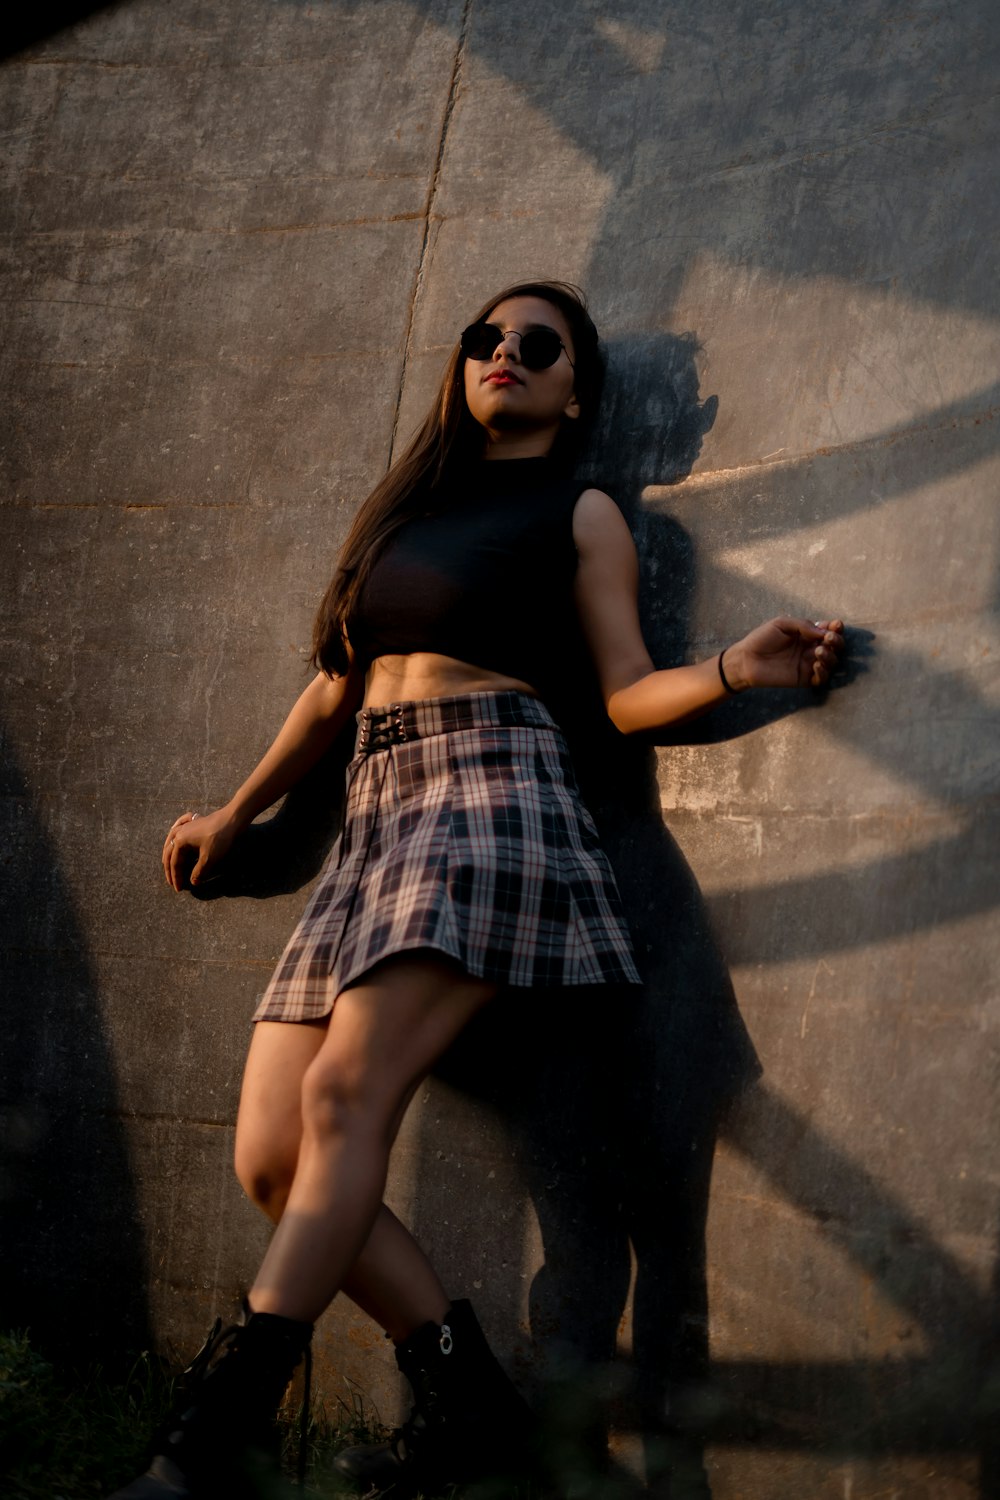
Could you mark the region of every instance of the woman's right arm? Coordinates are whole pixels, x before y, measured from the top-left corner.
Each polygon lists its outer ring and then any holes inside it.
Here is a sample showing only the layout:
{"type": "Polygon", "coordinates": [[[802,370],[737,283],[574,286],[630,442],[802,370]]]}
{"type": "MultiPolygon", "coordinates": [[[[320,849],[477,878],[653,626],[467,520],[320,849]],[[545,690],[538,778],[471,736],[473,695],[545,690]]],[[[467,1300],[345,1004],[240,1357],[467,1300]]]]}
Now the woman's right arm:
{"type": "Polygon", "coordinates": [[[600,681],[609,717],[622,733],[654,732],[696,717],[736,692],[752,687],[823,687],[829,680],[845,650],[842,621],[817,622],[783,616],[760,625],[716,657],[694,664],[656,670],[642,638],[637,603],[638,561],[628,526],[612,499],[593,488],[582,494],[574,512],[573,529],[578,555],[576,594],[581,623],[600,681]]]}
{"type": "Polygon", "coordinates": [[[270,748],[226,806],[208,814],[183,813],[171,827],[163,848],[162,861],[166,880],[176,892],[181,890],[187,877],[194,886],[223,858],[236,836],[260,813],[280,798],[314,766],[361,703],[364,675],[354,666],[346,675],[333,679],[321,671],[299,697],[270,748]]]}

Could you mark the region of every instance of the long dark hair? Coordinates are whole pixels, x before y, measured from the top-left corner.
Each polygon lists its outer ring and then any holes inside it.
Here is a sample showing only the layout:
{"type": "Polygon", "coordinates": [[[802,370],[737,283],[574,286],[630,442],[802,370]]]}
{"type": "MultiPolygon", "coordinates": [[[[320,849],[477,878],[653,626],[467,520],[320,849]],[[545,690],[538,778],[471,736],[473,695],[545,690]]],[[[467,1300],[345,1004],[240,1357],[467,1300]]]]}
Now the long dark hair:
{"type": "MultiPolygon", "coordinates": [[[[372,566],[395,532],[412,516],[426,511],[430,492],[441,487],[462,466],[482,455],[484,431],[469,413],[464,396],[464,358],[457,344],[445,368],[438,396],[402,456],[388,471],[358,510],[341,551],[333,577],[321,601],[314,624],[311,664],[335,677],[349,670],[346,626],[372,566]]],[[[493,309],[510,298],[531,296],[546,300],[562,312],[571,330],[575,360],[574,390],[581,411],[578,418],[563,421],[549,457],[568,468],[579,451],[597,413],[603,381],[604,366],[596,329],[589,315],[583,291],[571,283],[559,281],[531,281],[509,286],[487,301],[471,321],[485,320],[493,309]]]]}

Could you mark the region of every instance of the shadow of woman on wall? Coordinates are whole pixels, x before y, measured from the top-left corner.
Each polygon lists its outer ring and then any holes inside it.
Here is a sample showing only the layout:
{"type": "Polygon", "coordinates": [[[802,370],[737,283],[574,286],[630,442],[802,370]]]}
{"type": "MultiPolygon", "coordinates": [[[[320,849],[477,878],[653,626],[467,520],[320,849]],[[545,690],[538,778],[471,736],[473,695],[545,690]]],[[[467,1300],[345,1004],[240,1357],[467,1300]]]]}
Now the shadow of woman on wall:
{"type": "MultiPolygon", "coordinates": [[[[567,663],[565,701],[554,706],[568,736],[582,789],[615,869],[645,982],[640,989],[514,994],[476,1020],[438,1071],[448,1084],[487,1105],[503,1123],[531,1194],[545,1257],[529,1289],[531,1347],[520,1352],[543,1417],[552,1466],[573,1495],[608,1497],[642,1492],[695,1500],[710,1494],[698,1433],[713,1399],[708,1381],[708,1312],[705,1237],[711,1169],[717,1135],[728,1106],[761,1072],[693,874],[662,819],[653,746],[621,737],[609,725],[579,643],[567,663]],[[623,1332],[631,1287],[631,1332],[623,1332]]],[[[717,400],[700,398],[694,337],[655,334],[612,347],[602,424],[593,447],[637,538],[644,575],[644,633],[658,667],[683,662],[696,572],[691,540],[675,522],[640,510],[643,486],[680,481],[690,472],[717,412],[717,400]]],[[[744,733],[764,720],[720,707],[715,736],[744,733]]],[[[800,699],[779,693],[764,718],[789,713],[800,699]]],[[[516,1349],[520,1335],[513,1326],[505,1334],[516,1349]]],[[[584,472],[605,487],[591,463],[584,472]]]]}

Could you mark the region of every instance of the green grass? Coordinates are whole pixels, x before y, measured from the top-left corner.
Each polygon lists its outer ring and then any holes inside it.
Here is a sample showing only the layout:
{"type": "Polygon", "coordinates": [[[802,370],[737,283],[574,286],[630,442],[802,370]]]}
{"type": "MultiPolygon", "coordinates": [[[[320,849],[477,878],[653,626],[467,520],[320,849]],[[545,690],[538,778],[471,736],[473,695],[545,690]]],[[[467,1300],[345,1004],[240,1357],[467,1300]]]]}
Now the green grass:
{"type": "MultiPolygon", "coordinates": [[[[0,1333],[0,1493],[4,1500],[101,1500],[144,1469],[148,1438],[168,1413],[175,1384],[162,1362],[148,1353],[140,1353],[119,1376],[95,1364],[79,1371],[56,1367],[34,1350],[26,1333],[0,1333]]],[[[315,1400],[310,1415],[306,1496],[337,1500],[357,1493],[339,1483],[330,1465],[333,1454],[349,1444],[380,1441],[387,1434],[361,1393],[356,1393],[350,1407],[342,1405],[332,1412],[315,1400]]],[[[300,1410],[291,1401],[281,1413],[284,1467],[290,1479],[297,1471],[300,1410]]],[[[498,1500],[496,1490],[478,1486],[461,1492],[465,1500],[498,1500]]],[[[530,1486],[515,1494],[504,1485],[502,1500],[530,1500],[530,1486]]],[[[304,1494],[289,1482],[273,1500],[286,1500],[304,1494]]]]}
{"type": "MultiPolygon", "coordinates": [[[[25,1333],[0,1334],[0,1492],[5,1500],[99,1500],[143,1470],[149,1436],[166,1417],[173,1397],[174,1382],[161,1361],[148,1353],[138,1354],[122,1375],[112,1375],[96,1364],[79,1371],[57,1368],[34,1349],[25,1333]]],[[[384,1433],[359,1394],[351,1406],[329,1414],[320,1403],[312,1409],[309,1432],[307,1493],[328,1500],[355,1493],[337,1483],[329,1468],[332,1454],[349,1443],[379,1441],[384,1433]]],[[[291,1404],[281,1414],[284,1459],[289,1476],[295,1474],[298,1460],[299,1409],[291,1404]]],[[[301,1494],[289,1485],[288,1493],[301,1494]]]]}
{"type": "Polygon", "coordinates": [[[32,1348],[26,1333],[0,1334],[0,1491],[11,1500],[92,1500],[104,1494],[108,1479],[124,1476],[141,1456],[150,1430],[162,1419],[171,1394],[171,1383],[155,1360],[148,1355],[138,1355],[124,1379],[111,1380],[99,1366],[63,1375],[32,1348]]]}

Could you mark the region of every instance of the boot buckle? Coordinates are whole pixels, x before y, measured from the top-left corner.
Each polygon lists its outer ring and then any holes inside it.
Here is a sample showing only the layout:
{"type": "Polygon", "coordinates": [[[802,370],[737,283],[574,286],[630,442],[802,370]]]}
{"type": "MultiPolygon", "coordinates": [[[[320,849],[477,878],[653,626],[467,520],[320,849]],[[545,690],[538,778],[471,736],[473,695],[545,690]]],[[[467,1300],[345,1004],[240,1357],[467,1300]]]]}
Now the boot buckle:
{"type": "Polygon", "coordinates": [[[453,1340],[451,1331],[449,1325],[443,1324],[440,1331],[439,1345],[442,1355],[450,1355],[453,1349],[453,1340]]]}

